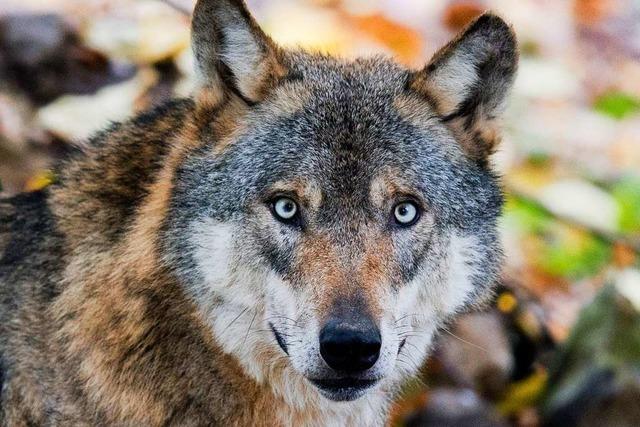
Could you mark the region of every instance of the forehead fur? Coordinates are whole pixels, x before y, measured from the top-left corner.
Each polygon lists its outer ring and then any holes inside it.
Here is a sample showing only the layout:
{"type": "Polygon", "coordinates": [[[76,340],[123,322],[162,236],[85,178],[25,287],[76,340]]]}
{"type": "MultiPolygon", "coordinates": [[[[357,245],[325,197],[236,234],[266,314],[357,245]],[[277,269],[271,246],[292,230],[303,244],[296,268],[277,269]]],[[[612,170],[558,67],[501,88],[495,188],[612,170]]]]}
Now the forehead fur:
{"type": "Polygon", "coordinates": [[[371,184],[383,174],[390,181],[389,170],[395,171],[405,188],[424,200],[440,219],[460,225],[490,223],[498,215],[501,198],[496,180],[490,171],[477,165],[466,157],[447,127],[431,109],[428,101],[407,87],[409,72],[391,61],[380,57],[349,61],[297,52],[287,57],[292,74],[263,101],[251,107],[238,120],[242,122],[223,151],[215,150],[217,141],[190,157],[177,174],[177,197],[226,216],[254,203],[257,197],[278,183],[300,181],[313,182],[321,192],[315,197],[326,202],[324,211],[329,219],[340,210],[360,216],[372,206],[371,184]],[[210,199],[215,192],[216,202],[213,206],[210,199]]]}
{"type": "Polygon", "coordinates": [[[308,87],[320,89],[330,87],[341,87],[345,88],[351,85],[351,89],[356,89],[366,87],[372,96],[379,95],[385,93],[401,91],[408,83],[409,71],[387,58],[380,56],[351,60],[300,51],[288,51],[285,55],[290,76],[295,79],[303,80],[308,87]]]}

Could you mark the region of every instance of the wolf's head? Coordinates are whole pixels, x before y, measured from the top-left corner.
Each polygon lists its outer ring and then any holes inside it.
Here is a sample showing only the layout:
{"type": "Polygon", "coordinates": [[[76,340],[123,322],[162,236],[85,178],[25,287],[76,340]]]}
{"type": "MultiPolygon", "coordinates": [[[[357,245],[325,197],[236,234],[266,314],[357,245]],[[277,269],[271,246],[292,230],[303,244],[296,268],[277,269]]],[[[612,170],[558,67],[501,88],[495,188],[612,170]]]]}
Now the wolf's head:
{"type": "Polygon", "coordinates": [[[423,70],[411,71],[383,58],[349,61],[280,48],[261,31],[240,0],[200,0],[193,19],[193,43],[201,85],[195,99],[210,118],[210,125],[198,134],[200,148],[185,155],[175,178],[170,214],[165,227],[166,256],[201,309],[218,343],[259,380],[269,381],[278,366],[311,383],[329,400],[353,400],[380,382],[392,382],[416,371],[428,352],[434,332],[448,317],[485,296],[498,273],[501,256],[495,224],[503,203],[497,179],[489,168],[488,158],[498,141],[498,120],[517,65],[516,43],[511,29],[496,15],[482,15],[451,43],[440,50],[423,70]]]}

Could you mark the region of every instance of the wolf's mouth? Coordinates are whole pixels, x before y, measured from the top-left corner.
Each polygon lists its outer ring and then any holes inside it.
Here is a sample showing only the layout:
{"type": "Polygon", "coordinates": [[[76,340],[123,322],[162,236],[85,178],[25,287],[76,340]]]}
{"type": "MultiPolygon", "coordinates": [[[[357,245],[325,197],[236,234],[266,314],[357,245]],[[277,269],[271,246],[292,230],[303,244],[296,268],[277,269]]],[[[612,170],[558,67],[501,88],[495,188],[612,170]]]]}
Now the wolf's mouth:
{"type": "Polygon", "coordinates": [[[375,379],[339,378],[341,379],[310,379],[310,382],[316,386],[326,398],[336,401],[349,401],[357,399],[364,394],[366,390],[375,385],[379,381],[375,379]]]}

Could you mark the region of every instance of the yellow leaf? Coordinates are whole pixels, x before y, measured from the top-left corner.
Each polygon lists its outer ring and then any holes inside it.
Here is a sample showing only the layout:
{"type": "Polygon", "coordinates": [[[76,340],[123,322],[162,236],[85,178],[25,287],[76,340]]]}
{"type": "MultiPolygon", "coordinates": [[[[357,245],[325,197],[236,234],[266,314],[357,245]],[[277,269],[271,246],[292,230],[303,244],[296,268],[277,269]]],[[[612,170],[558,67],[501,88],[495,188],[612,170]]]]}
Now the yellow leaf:
{"type": "Polygon", "coordinates": [[[27,180],[25,184],[25,191],[29,192],[36,191],[40,190],[50,185],[54,180],[54,175],[49,171],[41,171],[27,180]]]}
{"type": "Polygon", "coordinates": [[[497,405],[498,411],[504,415],[511,415],[527,407],[534,405],[545,389],[548,379],[548,375],[546,371],[539,369],[530,376],[518,382],[511,384],[508,388],[505,394],[505,398],[497,405]]]}
{"type": "Polygon", "coordinates": [[[510,313],[516,308],[518,303],[517,300],[513,294],[509,292],[504,292],[497,298],[497,307],[501,312],[506,313],[510,313]]]}

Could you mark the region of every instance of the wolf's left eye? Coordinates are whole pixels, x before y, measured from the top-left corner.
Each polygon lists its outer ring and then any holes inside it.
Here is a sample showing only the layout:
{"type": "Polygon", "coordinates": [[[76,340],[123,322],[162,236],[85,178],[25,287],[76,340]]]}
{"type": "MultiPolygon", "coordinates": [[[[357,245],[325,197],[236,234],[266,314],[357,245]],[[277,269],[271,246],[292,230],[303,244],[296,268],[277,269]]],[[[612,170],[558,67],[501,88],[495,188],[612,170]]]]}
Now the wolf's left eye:
{"type": "Polygon", "coordinates": [[[419,218],[419,211],[417,206],[412,202],[403,202],[396,205],[394,209],[394,215],[396,223],[402,226],[410,226],[416,223],[419,218]]]}
{"type": "Polygon", "coordinates": [[[295,201],[289,198],[285,197],[280,197],[273,202],[273,212],[277,219],[285,222],[289,222],[295,217],[298,212],[298,206],[295,201]]]}

